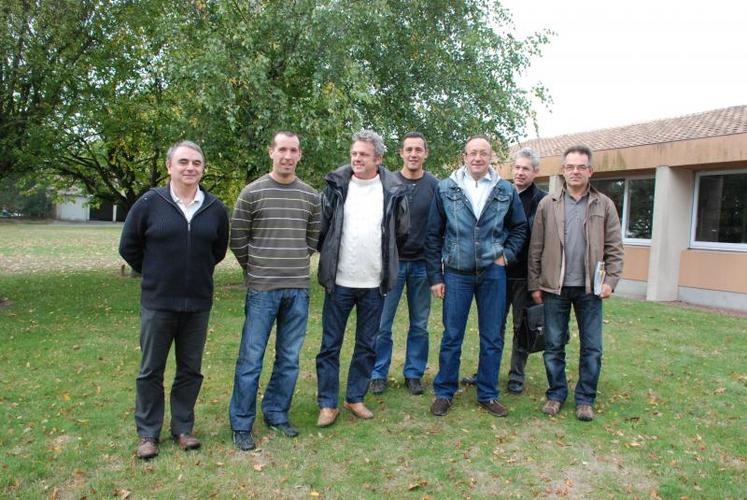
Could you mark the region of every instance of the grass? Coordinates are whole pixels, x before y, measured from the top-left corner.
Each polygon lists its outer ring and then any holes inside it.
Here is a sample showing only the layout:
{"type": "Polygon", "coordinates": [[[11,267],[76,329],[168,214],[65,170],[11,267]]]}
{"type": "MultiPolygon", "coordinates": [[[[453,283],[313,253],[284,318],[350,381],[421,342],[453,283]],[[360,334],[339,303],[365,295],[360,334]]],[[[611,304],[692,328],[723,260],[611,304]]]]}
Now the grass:
{"type": "MultiPolygon", "coordinates": [[[[388,391],[365,401],[376,415],[372,421],[357,421],[344,411],[337,423],[329,429],[317,429],[315,357],[320,343],[322,293],[313,285],[309,329],[302,354],[302,368],[290,417],[303,434],[294,440],[275,435],[258,419],[254,432],[260,448],[252,453],[237,452],[231,443],[227,412],[243,315],[243,289],[238,271],[231,265],[223,266],[217,277],[217,290],[204,361],[204,384],[196,409],[196,431],[204,444],[200,451],[185,453],[166,440],[157,459],[145,463],[134,458],[134,380],[138,367],[138,281],[120,275],[115,256],[106,254],[116,247],[117,229],[80,226],[76,238],[83,254],[100,251],[116,263],[98,270],[61,268],[0,270],[0,296],[11,299],[0,311],[0,419],[0,496],[34,498],[127,497],[381,497],[431,498],[513,496],[742,498],[747,490],[747,419],[744,412],[747,399],[747,327],[743,318],[673,306],[614,298],[605,304],[605,356],[594,423],[575,420],[571,403],[556,418],[547,418],[539,412],[546,383],[541,355],[529,357],[527,390],[522,396],[502,395],[511,412],[506,419],[496,419],[477,407],[472,388],[459,393],[448,416],[440,418],[429,416],[430,395],[410,397],[401,381],[404,314],[399,314],[395,328],[395,354],[388,391]]],[[[69,239],[63,227],[23,227],[29,256],[45,254],[48,242],[69,239]]],[[[436,372],[441,304],[435,304],[431,320],[431,365],[424,379],[429,387],[436,372]]],[[[463,352],[463,372],[471,372],[477,360],[476,327],[472,317],[463,352]]],[[[578,346],[574,323],[568,357],[570,379],[576,379],[578,346]]],[[[0,254],[4,260],[14,239],[8,226],[0,224],[0,254]]],[[[344,380],[353,342],[347,335],[342,357],[344,380]]],[[[505,384],[509,353],[507,347],[501,368],[501,385],[505,384]]],[[[270,349],[261,385],[269,379],[270,349]]],[[[170,361],[166,381],[174,375],[170,361]]]]}

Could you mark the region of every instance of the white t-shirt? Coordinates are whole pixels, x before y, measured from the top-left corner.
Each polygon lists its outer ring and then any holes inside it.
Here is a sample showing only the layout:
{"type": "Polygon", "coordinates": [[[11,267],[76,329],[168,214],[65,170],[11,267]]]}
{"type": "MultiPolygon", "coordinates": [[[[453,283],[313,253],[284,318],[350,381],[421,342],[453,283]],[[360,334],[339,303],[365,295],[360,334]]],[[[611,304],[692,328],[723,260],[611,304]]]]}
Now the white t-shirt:
{"type": "Polygon", "coordinates": [[[365,180],[352,176],[344,206],[344,216],[336,279],[336,285],[354,288],[374,288],[380,286],[382,266],[382,228],[384,193],[379,175],[371,179],[365,180]]]}

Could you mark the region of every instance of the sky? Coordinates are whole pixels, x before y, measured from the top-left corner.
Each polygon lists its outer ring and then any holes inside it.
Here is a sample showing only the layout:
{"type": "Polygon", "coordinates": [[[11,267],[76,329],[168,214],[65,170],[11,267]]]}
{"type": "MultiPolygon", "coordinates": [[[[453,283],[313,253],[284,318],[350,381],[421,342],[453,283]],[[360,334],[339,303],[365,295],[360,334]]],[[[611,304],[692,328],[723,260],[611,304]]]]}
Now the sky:
{"type": "Polygon", "coordinates": [[[548,109],[537,103],[539,135],[531,128],[527,130],[526,138],[546,137],[624,125],[727,107],[747,104],[747,2],[740,0],[675,1],[671,0],[628,0],[621,2],[582,0],[501,0],[502,4],[512,12],[517,35],[527,34],[547,27],[555,32],[540,58],[534,59],[530,68],[520,79],[525,88],[540,81],[548,89],[553,100],[548,109]]]}

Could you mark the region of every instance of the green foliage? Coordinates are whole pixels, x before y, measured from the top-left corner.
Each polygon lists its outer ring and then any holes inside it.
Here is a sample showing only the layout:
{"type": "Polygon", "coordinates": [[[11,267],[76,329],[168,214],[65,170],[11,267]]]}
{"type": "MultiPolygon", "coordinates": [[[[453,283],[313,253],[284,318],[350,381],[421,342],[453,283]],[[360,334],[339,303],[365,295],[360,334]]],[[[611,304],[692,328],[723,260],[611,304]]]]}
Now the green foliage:
{"type": "Polygon", "coordinates": [[[98,47],[98,27],[106,13],[106,2],[91,0],[62,0],[51,2],[36,0],[5,0],[0,9],[0,108],[0,176],[5,176],[12,170],[28,170],[34,168],[39,159],[48,156],[48,149],[56,140],[54,128],[48,128],[50,120],[69,112],[70,107],[78,100],[78,81],[88,70],[89,54],[98,47]]]}
{"type": "Polygon", "coordinates": [[[39,218],[44,218],[50,216],[52,209],[52,199],[47,195],[46,185],[42,184],[35,180],[32,182],[29,178],[23,177],[15,173],[10,173],[4,177],[0,177],[0,209],[12,213],[18,213],[26,217],[39,218]]]}
{"type": "Polygon", "coordinates": [[[389,168],[398,168],[398,138],[414,129],[425,133],[431,145],[430,169],[442,174],[455,162],[465,137],[475,133],[489,133],[504,146],[518,136],[532,119],[532,100],[545,101],[543,88],[522,89],[516,80],[548,40],[546,31],[519,38],[514,34],[509,13],[493,0],[343,2],[339,0],[285,2],[220,0],[209,2],[170,0],[51,2],[9,0],[1,13],[8,30],[2,37],[2,93],[0,158],[4,160],[0,176],[14,167],[24,172],[44,173],[53,185],[64,189],[75,183],[99,201],[108,201],[129,207],[141,193],[165,180],[164,155],[169,144],[186,136],[203,144],[208,159],[205,185],[231,203],[244,183],[268,171],[267,147],[275,129],[291,129],[301,134],[304,157],[299,175],[319,187],[325,173],[346,161],[351,133],[363,127],[374,128],[384,136],[391,151],[384,161],[389,168]]]}

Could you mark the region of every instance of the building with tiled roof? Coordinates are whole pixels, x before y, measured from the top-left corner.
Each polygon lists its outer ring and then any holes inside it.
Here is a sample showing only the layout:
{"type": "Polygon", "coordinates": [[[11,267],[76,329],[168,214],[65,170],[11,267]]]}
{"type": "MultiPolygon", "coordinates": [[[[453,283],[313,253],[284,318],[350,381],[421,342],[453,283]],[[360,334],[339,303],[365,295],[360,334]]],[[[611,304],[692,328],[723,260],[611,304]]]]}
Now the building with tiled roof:
{"type": "MultiPolygon", "coordinates": [[[[537,182],[553,189],[560,188],[562,152],[571,145],[585,144],[593,150],[593,185],[610,196],[618,208],[622,222],[625,247],[624,278],[618,287],[617,293],[640,296],[659,301],[681,300],[692,303],[747,311],[747,104],[637,124],[525,141],[512,147],[512,153],[522,147],[531,147],[542,156],[537,182]]],[[[501,165],[501,173],[510,177],[510,162],[501,165]]]]}

